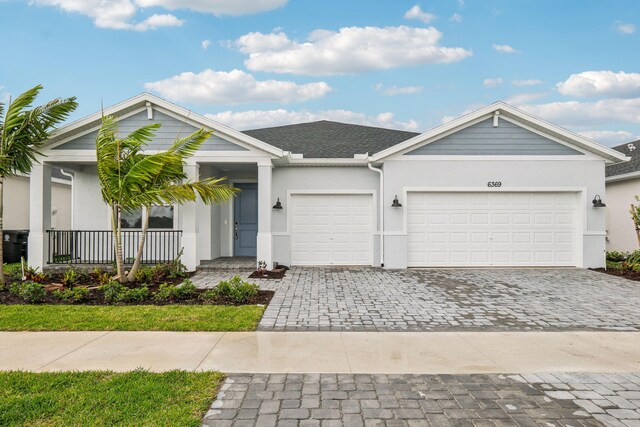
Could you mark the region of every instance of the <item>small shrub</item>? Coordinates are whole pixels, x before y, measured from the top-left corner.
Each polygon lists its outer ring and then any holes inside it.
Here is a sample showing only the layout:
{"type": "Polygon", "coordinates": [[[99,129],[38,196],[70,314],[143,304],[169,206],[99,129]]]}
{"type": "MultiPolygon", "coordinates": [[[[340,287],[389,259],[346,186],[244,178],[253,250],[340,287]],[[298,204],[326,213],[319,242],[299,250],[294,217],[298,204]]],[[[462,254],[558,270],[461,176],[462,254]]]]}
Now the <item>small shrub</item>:
{"type": "Polygon", "coordinates": [[[68,288],[70,289],[74,287],[78,282],[79,278],[79,275],[74,268],[69,268],[69,269],[65,271],[62,280],[63,285],[68,288]]]}
{"type": "Polygon", "coordinates": [[[628,255],[627,253],[616,251],[608,251],[606,254],[606,259],[607,261],[616,262],[621,262],[626,260],[628,255]]]}
{"type": "Polygon", "coordinates": [[[43,285],[32,281],[27,281],[21,284],[16,282],[17,287],[11,291],[16,294],[26,302],[31,303],[38,303],[43,301],[45,297],[46,293],[43,285]]]}
{"type": "Polygon", "coordinates": [[[4,267],[4,271],[8,282],[14,280],[18,280],[20,279],[22,275],[22,270],[21,265],[20,263],[17,263],[13,264],[5,264],[4,267]]]}
{"type": "Polygon", "coordinates": [[[38,283],[45,283],[48,278],[47,274],[40,272],[38,272],[38,268],[29,267],[25,267],[25,277],[27,281],[30,281],[38,283]]]}
{"type": "Polygon", "coordinates": [[[111,303],[120,301],[123,293],[126,291],[126,287],[116,281],[111,281],[106,284],[99,287],[99,289],[103,292],[105,300],[111,303]]]}
{"type": "Polygon", "coordinates": [[[625,261],[629,264],[640,264],[640,250],[637,250],[631,253],[627,256],[625,261]]]}
{"type": "Polygon", "coordinates": [[[153,299],[156,301],[163,302],[185,300],[193,298],[197,292],[197,287],[188,279],[181,285],[177,286],[166,283],[160,284],[158,291],[154,292],[153,299]]]}
{"type": "Polygon", "coordinates": [[[176,258],[176,259],[168,263],[162,264],[155,266],[154,271],[153,278],[153,282],[158,283],[165,281],[168,279],[185,278],[187,277],[187,271],[186,267],[181,261],[181,257],[183,253],[183,249],[181,249],[176,258]]]}
{"type": "Polygon", "coordinates": [[[120,301],[125,302],[142,302],[149,298],[149,290],[145,285],[144,287],[134,288],[125,288],[126,290],[121,295],[120,301]]]}
{"type": "Polygon", "coordinates": [[[188,299],[192,298],[197,294],[197,288],[190,279],[185,279],[183,283],[176,287],[179,299],[188,299]]]}
{"type": "Polygon", "coordinates": [[[606,268],[612,270],[616,270],[623,269],[624,267],[624,263],[622,262],[616,262],[607,260],[606,263],[606,268]]]}
{"type": "Polygon", "coordinates": [[[147,284],[152,282],[155,273],[155,269],[151,267],[141,267],[136,271],[135,276],[136,283],[137,282],[142,283],[147,283],[147,284]]]}
{"type": "Polygon", "coordinates": [[[230,300],[239,303],[244,303],[250,298],[258,294],[260,288],[255,284],[249,283],[244,281],[238,276],[234,276],[233,278],[227,281],[221,281],[217,286],[212,289],[216,297],[230,300]]]}
{"type": "Polygon", "coordinates": [[[72,289],[56,290],[53,292],[53,296],[63,302],[78,302],[86,300],[90,291],[84,287],[77,287],[72,289]]]}
{"type": "Polygon", "coordinates": [[[200,294],[199,299],[203,300],[204,301],[209,301],[217,299],[218,295],[217,291],[213,289],[209,289],[200,294]]]}

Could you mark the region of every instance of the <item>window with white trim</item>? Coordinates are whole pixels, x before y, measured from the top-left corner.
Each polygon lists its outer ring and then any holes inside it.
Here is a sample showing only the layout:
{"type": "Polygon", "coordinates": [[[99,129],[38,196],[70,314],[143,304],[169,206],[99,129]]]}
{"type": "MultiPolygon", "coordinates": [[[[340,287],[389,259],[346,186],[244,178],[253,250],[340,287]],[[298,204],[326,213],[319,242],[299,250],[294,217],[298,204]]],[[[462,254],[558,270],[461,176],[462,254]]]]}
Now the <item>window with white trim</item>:
{"type": "MultiPolygon", "coordinates": [[[[150,208],[149,225],[149,229],[173,229],[174,225],[174,206],[153,206],[150,208]]],[[[121,227],[124,229],[138,229],[142,228],[142,209],[138,209],[131,212],[122,212],[121,217],[121,227]]]]}

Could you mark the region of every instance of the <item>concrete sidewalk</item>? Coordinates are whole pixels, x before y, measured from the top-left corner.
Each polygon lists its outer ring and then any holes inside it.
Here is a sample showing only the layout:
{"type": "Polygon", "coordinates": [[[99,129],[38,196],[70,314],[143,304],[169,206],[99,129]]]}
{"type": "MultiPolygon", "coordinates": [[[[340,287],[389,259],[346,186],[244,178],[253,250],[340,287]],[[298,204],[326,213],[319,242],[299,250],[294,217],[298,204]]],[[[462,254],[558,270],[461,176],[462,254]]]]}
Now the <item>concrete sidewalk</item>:
{"type": "Polygon", "coordinates": [[[102,370],[125,371],[140,367],[154,371],[177,370],[217,370],[228,373],[345,373],[430,374],[585,372],[640,372],[640,333],[634,332],[414,332],[395,333],[381,332],[248,332],[243,333],[115,332],[0,332],[0,370],[58,371],[65,370],[102,370]]]}

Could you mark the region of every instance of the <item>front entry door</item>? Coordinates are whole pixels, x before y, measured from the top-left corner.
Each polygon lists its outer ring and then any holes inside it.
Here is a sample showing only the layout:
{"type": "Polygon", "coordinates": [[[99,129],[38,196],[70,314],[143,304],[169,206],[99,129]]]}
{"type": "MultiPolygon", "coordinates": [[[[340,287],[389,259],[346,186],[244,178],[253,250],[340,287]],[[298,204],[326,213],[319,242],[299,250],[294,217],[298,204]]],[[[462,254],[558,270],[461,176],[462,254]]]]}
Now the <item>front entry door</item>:
{"type": "Polygon", "coordinates": [[[256,256],[257,248],[258,216],[258,187],[256,183],[247,183],[239,184],[234,185],[241,190],[234,200],[234,256],[256,256]]]}

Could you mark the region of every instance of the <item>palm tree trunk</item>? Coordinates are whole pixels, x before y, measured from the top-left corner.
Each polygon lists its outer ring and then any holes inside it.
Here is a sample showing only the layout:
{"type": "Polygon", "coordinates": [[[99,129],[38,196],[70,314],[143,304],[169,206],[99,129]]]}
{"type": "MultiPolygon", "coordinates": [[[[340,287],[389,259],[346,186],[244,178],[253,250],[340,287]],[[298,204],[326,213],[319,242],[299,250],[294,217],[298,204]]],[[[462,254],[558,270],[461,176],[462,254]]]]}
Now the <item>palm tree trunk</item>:
{"type": "Polygon", "coordinates": [[[117,273],[115,277],[121,283],[126,283],[127,279],[124,269],[122,246],[121,231],[120,210],[115,203],[112,207],[112,229],[113,235],[116,266],[117,273]]]}
{"type": "Polygon", "coordinates": [[[3,258],[4,254],[3,253],[4,235],[3,212],[3,196],[4,176],[0,176],[0,286],[5,286],[4,265],[3,258]]]}
{"type": "Polygon", "coordinates": [[[143,207],[142,212],[142,228],[137,253],[132,267],[129,273],[127,278],[129,282],[135,282],[135,275],[138,270],[140,266],[143,253],[148,230],[149,222],[150,209],[146,207],[143,207]]]}

